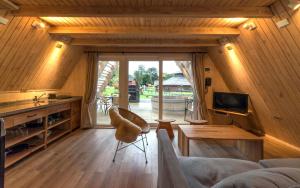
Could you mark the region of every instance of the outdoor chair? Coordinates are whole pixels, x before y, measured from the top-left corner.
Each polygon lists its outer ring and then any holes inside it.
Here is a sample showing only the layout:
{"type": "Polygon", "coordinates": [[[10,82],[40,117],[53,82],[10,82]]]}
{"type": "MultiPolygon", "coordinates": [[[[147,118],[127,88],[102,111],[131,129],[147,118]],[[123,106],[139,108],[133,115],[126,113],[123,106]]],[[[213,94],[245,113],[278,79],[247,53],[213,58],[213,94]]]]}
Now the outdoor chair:
{"type": "Polygon", "coordinates": [[[117,108],[112,106],[109,110],[109,115],[111,119],[111,124],[116,130],[115,137],[118,141],[117,147],[113,158],[113,162],[115,162],[115,157],[116,159],[117,152],[128,147],[129,146],[133,145],[134,146],[143,152],[145,156],[146,163],[148,163],[146,153],[145,145],[142,130],[139,126],[128,120],[122,117],[119,113],[117,108]],[[142,141],[143,148],[139,147],[141,146],[139,146],[135,144],[139,142],[142,141]],[[123,143],[125,143],[128,145],[123,146],[123,143]],[[140,136],[141,138],[138,137],[140,136]]]}

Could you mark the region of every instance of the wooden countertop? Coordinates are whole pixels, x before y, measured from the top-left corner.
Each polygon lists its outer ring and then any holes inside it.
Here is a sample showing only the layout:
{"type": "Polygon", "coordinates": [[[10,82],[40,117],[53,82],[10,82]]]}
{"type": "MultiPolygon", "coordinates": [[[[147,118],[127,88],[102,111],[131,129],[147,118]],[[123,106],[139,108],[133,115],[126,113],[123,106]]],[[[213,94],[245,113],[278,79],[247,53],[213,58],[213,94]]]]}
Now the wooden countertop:
{"type": "Polygon", "coordinates": [[[27,101],[13,102],[5,104],[0,105],[0,117],[4,117],[21,113],[33,110],[46,108],[51,106],[55,106],[55,105],[67,103],[75,101],[82,99],[82,97],[79,97],[75,96],[67,99],[55,99],[49,100],[47,99],[43,100],[42,98],[40,103],[35,103],[31,101],[27,101]]]}

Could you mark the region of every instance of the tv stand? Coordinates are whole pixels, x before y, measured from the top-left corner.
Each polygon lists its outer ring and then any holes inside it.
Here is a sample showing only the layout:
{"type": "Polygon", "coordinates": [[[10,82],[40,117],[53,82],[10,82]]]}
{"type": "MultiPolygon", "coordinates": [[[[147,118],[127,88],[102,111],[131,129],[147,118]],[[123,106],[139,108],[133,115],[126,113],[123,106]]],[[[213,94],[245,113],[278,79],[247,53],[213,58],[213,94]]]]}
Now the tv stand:
{"type": "Polygon", "coordinates": [[[246,116],[250,116],[248,115],[252,112],[250,111],[246,112],[248,113],[242,113],[230,111],[217,109],[208,109],[214,112],[219,113],[230,115],[246,116]]]}

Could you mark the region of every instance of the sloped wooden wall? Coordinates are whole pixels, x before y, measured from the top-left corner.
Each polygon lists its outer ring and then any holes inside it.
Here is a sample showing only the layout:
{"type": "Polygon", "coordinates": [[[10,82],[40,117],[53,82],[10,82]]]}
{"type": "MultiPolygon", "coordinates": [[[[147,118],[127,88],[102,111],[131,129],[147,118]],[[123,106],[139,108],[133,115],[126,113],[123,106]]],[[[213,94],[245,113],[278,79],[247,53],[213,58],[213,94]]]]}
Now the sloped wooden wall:
{"type": "Polygon", "coordinates": [[[209,49],[209,55],[221,73],[229,88],[233,91],[244,92],[249,93],[257,115],[264,128],[266,133],[287,142],[300,147],[300,51],[300,10],[293,11],[287,7],[287,0],[279,0],[271,7],[275,14],[275,17],[271,19],[256,19],[252,20],[257,26],[257,30],[249,31],[240,26],[241,35],[235,39],[231,39],[233,50],[228,50],[223,46],[209,49]],[[290,23],[287,27],[280,29],[276,27],[275,22],[281,20],[287,18],[290,23]]]}
{"type": "Polygon", "coordinates": [[[8,25],[0,25],[0,91],[9,91],[33,89],[59,89],[62,87],[82,53],[82,48],[80,47],[69,46],[65,44],[62,48],[56,48],[57,41],[53,40],[47,33],[47,29],[34,29],[31,24],[38,18],[16,17],[12,17],[8,25]]]}

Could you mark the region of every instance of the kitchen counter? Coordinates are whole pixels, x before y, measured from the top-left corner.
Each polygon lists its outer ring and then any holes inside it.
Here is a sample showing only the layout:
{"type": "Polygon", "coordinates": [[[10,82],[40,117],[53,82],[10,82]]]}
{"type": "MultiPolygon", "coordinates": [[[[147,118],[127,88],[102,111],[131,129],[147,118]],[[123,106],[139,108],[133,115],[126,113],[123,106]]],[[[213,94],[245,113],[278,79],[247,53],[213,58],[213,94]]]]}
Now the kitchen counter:
{"type": "Polygon", "coordinates": [[[52,100],[45,99],[41,99],[41,101],[37,103],[32,101],[22,101],[16,102],[4,103],[0,104],[0,117],[4,117],[13,115],[34,110],[46,108],[51,106],[55,106],[55,105],[67,103],[75,101],[82,99],[82,97],[79,97],[75,96],[67,99],[50,99],[52,100]]]}

